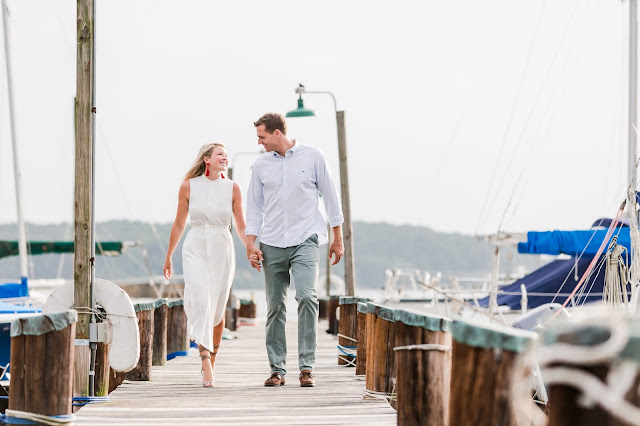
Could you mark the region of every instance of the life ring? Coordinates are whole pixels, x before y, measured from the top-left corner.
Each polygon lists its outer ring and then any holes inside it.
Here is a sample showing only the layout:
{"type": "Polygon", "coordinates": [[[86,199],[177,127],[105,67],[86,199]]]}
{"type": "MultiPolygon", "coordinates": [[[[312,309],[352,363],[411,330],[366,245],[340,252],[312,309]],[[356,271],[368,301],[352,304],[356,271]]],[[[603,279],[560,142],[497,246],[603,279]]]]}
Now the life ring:
{"type": "MultiPolygon", "coordinates": [[[[94,288],[95,303],[103,308],[107,313],[112,330],[109,351],[109,363],[111,368],[118,372],[128,372],[137,366],[140,354],[140,344],[138,322],[133,305],[127,293],[114,283],[101,279],[96,279],[94,288]]],[[[74,297],[74,283],[68,283],[59,287],[49,296],[42,309],[42,313],[53,313],[72,308],[74,297]]]]}

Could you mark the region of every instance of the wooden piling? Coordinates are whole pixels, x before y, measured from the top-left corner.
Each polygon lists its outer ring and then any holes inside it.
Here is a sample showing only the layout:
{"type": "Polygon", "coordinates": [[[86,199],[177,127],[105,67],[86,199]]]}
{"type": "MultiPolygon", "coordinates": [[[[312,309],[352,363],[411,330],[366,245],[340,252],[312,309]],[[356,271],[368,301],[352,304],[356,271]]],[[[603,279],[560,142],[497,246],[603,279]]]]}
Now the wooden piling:
{"type": "Polygon", "coordinates": [[[453,347],[449,421],[450,425],[488,426],[499,425],[509,426],[536,424],[533,420],[526,418],[535,408],[528,387],[530,369],[533,363],[532,352],[538,337],[535,333],[504,326],[472,321],[454,321],[452,328],[453,347]]]}
{"type": "Polygon", "coordinates": [[[398,425],[447,426],[449,419],[449,401],[451,370],[451,330],[452,320],[441,316],[405,310],[395,310],[395,362],[398,367],[397,372],[396,392],[397,396],[396,405],[398,416],[398,425]]]}
{"type": "Polygon", "coordinates": [[[395,342],[395,333],[394,310],[390,308],[368,302],[373,315],[372,328],[371,332],[367,337],[367,351],[366,382],[365,397],[380,398],[386,398],[394,407],[396,374],[395,369],[395,358],[393,349],[395,342]]]}
{"type": "Polygon", "coordinates": [[[640,415],[640,324],[640,319],[611,314],[607,316],[596,316],[584,321],[559,321],[548,325],[543,336],[543,347],[538,356],[543,377],[549,393],[548,426],[582,425],[586,426],[599,425],[612,425],[619,426],[639,423],[640,415]],[[633,418],[635,423],[630,422],[633,418]]]}
{"type": "Polygon", "coordinates": [[[339,298],[339,308],[340,316],[338,338],[338,365],[347,365],[355,367],[356,363],[358,343],[358,328],[357,303],[367,303],[371,301],[371,298],[363,298],[344,296],[339,298]]]}
{"type": "Polygon", "coordinates": [[[186,356],[189,348],[189,342],[187,328],[187,320],[184,308],[184,303],[183,299],[176,299],[178,300],[173,300],[168,303],[168,314],[167,337],[167,359],[169,360],[177,356],[186,356]]]}
{"type": "Polygon", "coordinates": [[[357,335],[358,345],[357,343],[356,369],[355,374],[358,376],[366,375],[366,365],[367,343],[367,326],[368,322],[367,318],[370,314],[368,312],[368,303],[358,303],[357,308],[358,326],[357,335]]]}
{"type": "MultiPolygon", "coordinates": [[[[49,416],[70,416],[72,411],[73,377],[75,349],[74,344],[77,315],[75,309],[63,312],[23,318],[14,320],[11,326],[11,380],[8,409],[49,416]]],[[[8,411],[6,420],[7,424],[24,424],[18,415],[14,416],[8,411]]]]}
{"type": "Polygon", "coordinates": [[[328,306],[329,298],[327,297],[320,297],[319,299],[318,297],[319,305],[319,319],[328,319],[327,313],[328,311],[328,306]]]}
{"type": "Polygon", "coordinates": [[[140,341],[140,356],[138,364],[135,368],[126,374],[125,379],[135,381],[146,381],[151,380],[151,373],[154,333],[154,317],[155,303],[139,303],[134,305],[138,322],[140,341]]]}
{"type": "Polygon", "coordinates": [[[167,359],[167,338],[168,316],[168,305],[167,299],[162,298],[155,301],[153,325],[154,329],[153,334],[152,365],[163,366],[161,365],[166,365],[167,359]]]}
{"type": "Polygon", "coordinates": [[[238,315],[240,318],[255,319],[257,315],[256,303],[252,300],[240,299],[240,307],[238,311],[238,315]]]}
{"type": "Polygon", "coordinates": [[[337,315],[337,311],[339,304],[339,300],[340,296],[330,296],[329,301],[327,307],[328,329],[326,331],[330,334],[337,335],[339,331],[339,321],[337,315]]]}

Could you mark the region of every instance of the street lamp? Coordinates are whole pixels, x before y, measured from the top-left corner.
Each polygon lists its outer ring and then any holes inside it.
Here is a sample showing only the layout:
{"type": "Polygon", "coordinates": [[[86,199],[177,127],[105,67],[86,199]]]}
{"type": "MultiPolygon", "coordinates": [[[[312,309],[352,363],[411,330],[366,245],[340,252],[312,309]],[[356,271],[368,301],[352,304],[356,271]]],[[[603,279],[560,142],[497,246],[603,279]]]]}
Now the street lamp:
{"type": "Polygon", "coordinates": [[[285,114],[287,118],[316,116],[312,110],[304,108],[302,94],[326,94],[330,95],[333,101],[337,125],[340,177],[343,214],[344,218],[343,235],[345,250],[345,274],[346,290],[347,296],[355,296],[355,270],[352,224],[351,219],[348,177],[347,156],[345,124],[344,111],[338,111],[336,101],[334,95],[328,91],[307,91],[301,83],[295,91],[299,96],[297,108],[285,114]]]}

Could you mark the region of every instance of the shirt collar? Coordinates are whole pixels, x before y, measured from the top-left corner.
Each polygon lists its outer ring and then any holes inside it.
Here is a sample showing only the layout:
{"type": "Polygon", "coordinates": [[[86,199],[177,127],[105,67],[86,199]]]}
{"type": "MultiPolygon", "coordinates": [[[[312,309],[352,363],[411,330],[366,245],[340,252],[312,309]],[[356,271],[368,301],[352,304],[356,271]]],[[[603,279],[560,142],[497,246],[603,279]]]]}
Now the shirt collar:
{"type": "MultiPolygon", "coordinates": [[[[291,152],[289,153],[294,153],[299,147],[300,143],[295,139],[293,139],[291,140],[295,143],[294,144],[290,149],[285,152],[285,154],[291,152]]],[[[281,157],[279,153],[277,151],[273,151],[273,156],[277,157],[281,157]]]]}

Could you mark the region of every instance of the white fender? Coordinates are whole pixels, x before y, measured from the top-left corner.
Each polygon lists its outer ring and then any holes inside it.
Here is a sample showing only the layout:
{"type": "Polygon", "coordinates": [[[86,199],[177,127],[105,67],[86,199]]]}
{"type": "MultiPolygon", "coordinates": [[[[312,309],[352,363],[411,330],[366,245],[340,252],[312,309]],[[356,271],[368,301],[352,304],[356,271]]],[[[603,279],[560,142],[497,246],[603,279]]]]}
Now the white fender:
{"type": "MultiPolygon", "coordinates": [[[[114,283],[106,280],[96,279],[94,289],[95,303],[103,308],[108,313],[112,330],[112,337],[109,349],[109,363],[111,368],[118,372],[128,372],[137,366],[140,354],[140,345],[138,323],[133,305],[127,293],[114,283]]],[[[53,313],[72,308],[74,297],[74,283],[68,283],[59,287],[49,296],[42,309],[42,313],[53,313]]]]}

